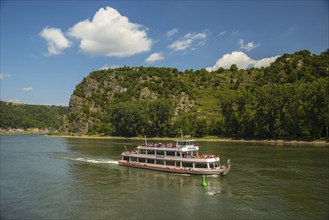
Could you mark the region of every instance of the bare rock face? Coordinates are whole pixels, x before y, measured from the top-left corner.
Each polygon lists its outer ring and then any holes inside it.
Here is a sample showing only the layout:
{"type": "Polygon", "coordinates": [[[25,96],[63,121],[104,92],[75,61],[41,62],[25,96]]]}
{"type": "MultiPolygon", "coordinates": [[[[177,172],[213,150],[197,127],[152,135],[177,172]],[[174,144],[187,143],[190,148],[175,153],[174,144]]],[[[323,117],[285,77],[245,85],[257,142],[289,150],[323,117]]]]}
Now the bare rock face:
{"type": "Polygon", "coordinates": [[[178,100],[177,106],[175,110],[175,116],[178,116],[180,112],[187,112],[191,110],[195,105],[195,104],[194,100],[191,100],[187,94],[183,92],[182,92],[180,96],[177,97],[177,102],[178,100]]]}
{"type": "Polygon", "coordinates": [[[140,99],[145,99],[156,100],[158,97],[159,96],[155,93],[151,91],[146,87],[142,89],[141,88],[140,95],[140,99]]]}
{"type": "Polygon", "coordinates": [[[78,133],[83,133],[83,134],[88,132],[89,125],[87,122],[87,117],[84,113],[82,109],[84,105],[84,98],[79,97],[75,95],[72,95],[70,100],[69,107],[69,112],[68,114],[64,116],[64,121],[62,130],[67,133],[69,132],[78,133]]]}
{"type": "Polygon", "coordinates": [[[190,98],[189,94],[180,91],[181,79],[177,78],[173,83],[169,77],[175,77],[171,71],[164,69],[162,75],[158,73],[156,68],[152,69],[154,75],[142,73],[142,71],[150,71],[146,68],[137,69],[127,67],[124,71],[121,69],[113,69],[94,71],[84,78],[81,83],[77,85],[70,99],[69,107],[69,111],[63,118],[63,125],[61,129],[64,132],[70,133],[87,134],[95,125],[108,124],[112,106],[122,102],[133,102],[131,101],[152,102],[161,99],[170,99],[174,105],[174,118],[178,116],[182,113],[190,111],[195,105],[196,101],[190,98]]]}
{"type": "Polygon", "coordinates": [[[95,118],[90,116],[90,113],[101,113],[102,109],[100,106],[96,105],[93,99],[93,95],[99,92],[100,85],[97,81],[87,77],[85,81],[83,82],[82,87],[83,85],[83,90],[82,94],[78,94],[72,93],[69,104],[69,113],[64,116],[64,121],[62,129],[63,131],[68,133],[71,132],[75,133],[84,134],[88,132],[89,128],[93,126],[93,124],[99,120],[95,118]]]}

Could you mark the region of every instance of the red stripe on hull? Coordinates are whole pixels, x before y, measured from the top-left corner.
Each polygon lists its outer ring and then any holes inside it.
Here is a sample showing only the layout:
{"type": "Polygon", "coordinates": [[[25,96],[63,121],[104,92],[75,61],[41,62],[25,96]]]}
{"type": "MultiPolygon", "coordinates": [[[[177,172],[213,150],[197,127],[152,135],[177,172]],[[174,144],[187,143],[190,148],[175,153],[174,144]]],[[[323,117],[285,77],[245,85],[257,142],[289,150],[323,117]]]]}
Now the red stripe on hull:
{"type": "Polygon", "coordinates": [[[209,169],[203,170],[198,170],[191,168],[181,168],[165,166],[162,167],[144,163],[134,163],[120,160],[119,163],[121,165],[139,168],[154,170],[161,171],[176,173],[184,174],[203,175],[203,174],[208,175],[219,175],[225,173],[223,172],[228,170],[224,169],[213,170],[209,169]]]}

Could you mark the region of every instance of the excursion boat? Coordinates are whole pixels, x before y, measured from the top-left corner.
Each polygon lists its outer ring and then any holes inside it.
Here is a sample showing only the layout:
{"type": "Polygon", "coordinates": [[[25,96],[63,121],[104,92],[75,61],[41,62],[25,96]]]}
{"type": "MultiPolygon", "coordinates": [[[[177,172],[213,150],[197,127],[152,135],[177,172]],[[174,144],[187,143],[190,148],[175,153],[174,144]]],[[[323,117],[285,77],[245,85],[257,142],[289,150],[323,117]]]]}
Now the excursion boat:
{"type": "Polygon", "coordinates": [[[225,176],[231,169],[230,159],[229,158],[226,165],[220,165],[220,157],[216,155],[204,154],[198,154],[199,146],[195,144],[195,140],[184,139],[186,140],[177,140],[175,144],[148,144],[145,140],[145,144],[139,145],[134,151],[129,151],[126,149],[121,154],[121,158],[118,163],[122,165],[147,169],[170,172],[182,174],[188,174],[219,175],[225,176]]]}

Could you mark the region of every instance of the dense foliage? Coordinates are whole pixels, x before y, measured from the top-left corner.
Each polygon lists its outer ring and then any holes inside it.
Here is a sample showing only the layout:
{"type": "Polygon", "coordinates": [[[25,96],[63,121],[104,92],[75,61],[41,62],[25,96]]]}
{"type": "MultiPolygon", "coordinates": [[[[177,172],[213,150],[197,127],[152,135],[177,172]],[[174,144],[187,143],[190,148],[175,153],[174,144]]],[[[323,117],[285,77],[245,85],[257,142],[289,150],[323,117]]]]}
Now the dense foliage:
{"type": "Polygon", "coordinates": [[[278,84],[268,85],[251,89],[240,89],[235,93],[220,102],[224,119],[223,133],[229,136],[238,137],[283,138],[281,137],[294,139],[305,138],[319,138],[324,135],[324,129],[328,126],[329,116],[329,80],[321,78],[313,82],[278,84]]]}
{"type": "Polygon", "coordinates": [[[19,104],[11,103],[0,101],[0,127],[5,129],[8,128],[21,128],[25,129],[30,128],[54,128],[58,129],[62,125],[63,115],[67,113],[69,107],[55,106],[31,105],[23,104],[19,104]]]}
{"type": "Polygon", "coordinates": [[[184,134],[189,134],[195,137],[200,137],[210,135],[214,136],[240,138],[308,138],[312,139],[326,137],[329,123],[329,50],[317,55],[312,55],[309,51],[305,50],[290,54],[285,54],[279,58],[267,68],[250,68],[246,70],[238,69],[236,65],[232,65],[230,69],[220,68],[212,73],[204,69],[179,71],[173,68],[137,67],[126,67],[94,71],[77,86],[70,100],[70,109],[64,121],[63,130],[68,132],[128,136],[166,136],[173,137],[179,135],[179,129],[183,130],[184,134]]]}

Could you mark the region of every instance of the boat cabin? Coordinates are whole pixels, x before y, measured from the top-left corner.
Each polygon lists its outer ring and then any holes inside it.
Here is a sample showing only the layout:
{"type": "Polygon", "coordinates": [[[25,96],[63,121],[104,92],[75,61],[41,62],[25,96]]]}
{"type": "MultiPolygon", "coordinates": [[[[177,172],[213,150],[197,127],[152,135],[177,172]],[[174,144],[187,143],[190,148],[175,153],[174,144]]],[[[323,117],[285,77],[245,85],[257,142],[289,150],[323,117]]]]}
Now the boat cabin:
{"type": "Polygon", "coordinates": [[[160,143],[156,144],[151,143],[147,144],[148,143],[138,146],[136,150],[136,153],[140,154],[144,154],[160,156],[162,155],[165,156],[186,157],[190,157],[197,156],[198,154],[199,146],[194,145],[195,141],[193,140],[178,140],[177,139],[176,144],[164,144],[160,143]]]}
{"type": "Polygon", "coordinates": [[[191,147],[195,147],[194,142],[195,144],[195,140],[177,140],[176,143],[177,148],[191,147]]]}
{"type": "Polygon", "coordinates": [[[175,144],[166,144],[160,143],[154,144],[145,142],[145,144],[139,145],[135,150],[122,152],[119,164],[130,166],[159,170],[171,172],[195,174],[220,174],[225,175],[229,170],[230,168],[220,167],[220,159],[218,155],[205,154],[199,155],[199,146],[195,144],[195,140],[181,139],[183,140],[177,140],[175,144]]]}

